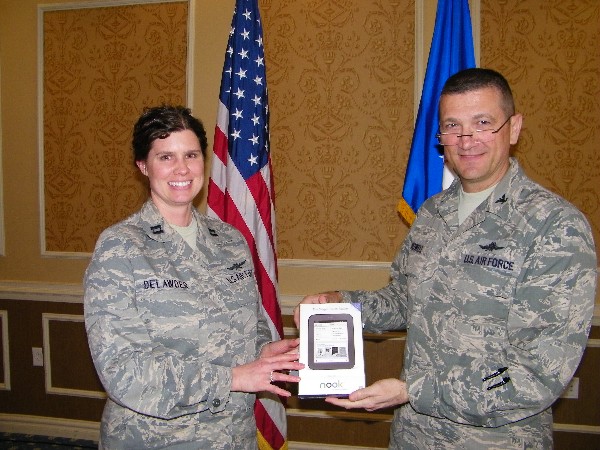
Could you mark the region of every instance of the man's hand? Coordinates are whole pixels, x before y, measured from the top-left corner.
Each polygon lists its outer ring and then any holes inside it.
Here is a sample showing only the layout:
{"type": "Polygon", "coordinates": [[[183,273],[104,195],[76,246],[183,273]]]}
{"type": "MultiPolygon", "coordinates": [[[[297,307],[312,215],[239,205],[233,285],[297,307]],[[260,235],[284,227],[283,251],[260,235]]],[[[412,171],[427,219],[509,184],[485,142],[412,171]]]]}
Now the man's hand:
{"type": "Polygon", "coordinates": [[[369,386],[351,393],[347,399],[343,399],[334,397],[327,397],[324,401],[347,409],[362,408],[368,411],[374,411],[379,409],[391,407],[403,404],[409,402],[406,384],[405,382],[394,378],[380,380],[369,386]]]}
{"type": "Polygon", "coordinates": [[[299,329],[299,320],[300,304],[315,304],[334,303],[338,303],[342,302],[342,295],[337,291],[326,292],[317,294],[309,295],[303,298],[303,299],[294,309],[294,322],[299,329]]]}

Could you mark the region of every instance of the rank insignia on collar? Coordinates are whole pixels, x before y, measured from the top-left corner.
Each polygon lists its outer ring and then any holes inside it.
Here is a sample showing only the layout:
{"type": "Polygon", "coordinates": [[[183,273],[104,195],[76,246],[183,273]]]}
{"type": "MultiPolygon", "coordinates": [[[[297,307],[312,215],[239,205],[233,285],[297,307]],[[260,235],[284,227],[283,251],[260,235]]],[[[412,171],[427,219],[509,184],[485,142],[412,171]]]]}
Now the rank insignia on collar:
{"type": "Polygon", "coordinates": [[[218,236],[217,232],[213,229],[212,228],[208,228],[208,231],[210,235],[215,237],[218,236]]]}
{"type": "Polygon", "coordinates": [[[507,202],[507,199],[506,194],[503,194],[502,196],[495,201],[495,203],[503,203],[507,202]]]}
{"type": "Polygon", "coordinates": [[[150,227],[150,228],[153,234],[160,234],[164,233],[164,231],[162,227],[162,225],[158,224],[156,225],[150,227]]]}
{"type": "Polygon", "coordinates": [[[410,250],[420,254],[423,252],[423,245],[413,242],[412,244],[411,242],[410,250]]]}

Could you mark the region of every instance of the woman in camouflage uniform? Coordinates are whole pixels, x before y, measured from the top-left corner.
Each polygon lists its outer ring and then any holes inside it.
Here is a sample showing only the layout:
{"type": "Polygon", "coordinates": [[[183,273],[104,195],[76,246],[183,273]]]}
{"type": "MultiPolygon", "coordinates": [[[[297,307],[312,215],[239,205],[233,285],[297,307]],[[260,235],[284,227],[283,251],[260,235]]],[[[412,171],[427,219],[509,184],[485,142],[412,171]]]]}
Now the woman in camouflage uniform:
{"type": "Polygon", "coordinates": [[[111,449],[256,449],[256,427],[253,414],[254,392],[264,391],[283,396],[291,395],[271,381],[297,382],[298,378],[286,373],[303,367],[297,361],[297,340],[286,340],[270,343],[271,335],[261,311],[251,255],[243,236],[229,225],[201,214],[194,208],[192,202],[203,186],[207,141],[203,125],[186,108],[165,106],[145,110],[134,127],[133,147],[136,166],[149,179],[150,197],[139,211],[101,233],[85,276],[85,323],[94,364],[108,396],[102,419],[100,448],[111,449]]]}

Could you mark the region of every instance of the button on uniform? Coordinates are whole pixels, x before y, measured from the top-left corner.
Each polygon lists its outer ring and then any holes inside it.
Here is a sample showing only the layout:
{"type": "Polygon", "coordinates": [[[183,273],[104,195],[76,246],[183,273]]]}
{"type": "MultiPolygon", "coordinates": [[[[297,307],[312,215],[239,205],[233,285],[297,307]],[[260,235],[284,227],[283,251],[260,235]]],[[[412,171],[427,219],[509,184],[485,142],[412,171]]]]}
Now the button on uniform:
{"type": "Polygon", "coordinates": [[[214,399],[212,403],[213,406],[216,407],[220,406],[221,402],[219,399],[214,399]]]}

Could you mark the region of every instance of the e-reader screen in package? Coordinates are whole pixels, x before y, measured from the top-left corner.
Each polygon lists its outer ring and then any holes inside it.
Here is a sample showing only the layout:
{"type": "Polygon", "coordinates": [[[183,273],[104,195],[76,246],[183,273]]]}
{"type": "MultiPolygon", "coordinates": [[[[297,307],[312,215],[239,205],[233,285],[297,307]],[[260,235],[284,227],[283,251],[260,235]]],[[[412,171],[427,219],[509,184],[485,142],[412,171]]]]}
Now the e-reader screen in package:
{"type": "Polygon", "coordinates": [[[344,369],[350,369],[354,367],[355,363],[354,332],[353,317],[349,314],[341,313],[333,314],[314,314],[308,317],[308,365],[310,369],[315,370],[344,369]]]}

